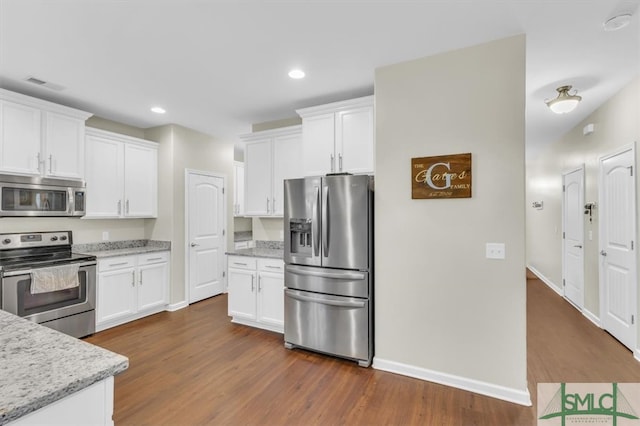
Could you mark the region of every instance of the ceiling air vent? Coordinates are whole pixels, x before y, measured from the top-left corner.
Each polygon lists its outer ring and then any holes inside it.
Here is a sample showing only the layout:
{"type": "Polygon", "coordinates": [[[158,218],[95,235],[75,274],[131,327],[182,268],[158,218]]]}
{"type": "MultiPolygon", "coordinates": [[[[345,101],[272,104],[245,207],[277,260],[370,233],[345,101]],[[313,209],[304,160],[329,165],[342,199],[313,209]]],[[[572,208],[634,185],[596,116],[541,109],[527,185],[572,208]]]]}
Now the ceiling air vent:
{"type": "Polygon", "coordinates": [[[25,81],[39,86],[48,88],[54,90],[63,90],[64,88],[63,86],[53,83],[48,82],[32,76],[25,78],[25,81]]]}

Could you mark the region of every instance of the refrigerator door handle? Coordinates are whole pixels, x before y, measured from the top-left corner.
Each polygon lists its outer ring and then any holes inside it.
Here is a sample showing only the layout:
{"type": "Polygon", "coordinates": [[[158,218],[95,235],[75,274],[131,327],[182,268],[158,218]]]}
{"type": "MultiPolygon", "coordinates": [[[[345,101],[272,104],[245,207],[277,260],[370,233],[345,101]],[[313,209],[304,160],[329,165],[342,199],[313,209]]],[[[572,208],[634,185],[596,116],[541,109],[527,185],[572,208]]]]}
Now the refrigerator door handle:
{"type": "Polygon", "coordinates": [[[365,302],[355,301],[342,301],[328,300],[319,298],[309,297],[293,293],[289,290],[286,290],[286,295],[291,298],[301,301],[316,303],[334,306],[338,307],[357,308],[365,308],[365,302]]]}
{"type": "Polygon", "coordinates": [[[322,190],[323,194],[322,205],[322,243],[323,246],[322,249],[324,257],[329,257],[329,225],[328,208],[329,210],[328,186],[323,186],[322,190]]]}
{"type": "Polygon", "coordinates": [[[319,256],[320,245],[319,244],[320,239],[319,230],[320,215],[319,214],[320,192],[319,187],[315,187],[315,197],[313,207],[312,232],[312,241],[314,253],[315,258],[319,256]]]}
{"type": "Polygon", "coordinates": [[[360,272],[352,271],[348,271],[332,272],[325,270],[320,271],[307,269],[307,268],[298,267],[294,265],[286,265],[286,271],[297,275],[310,276],[323,278],[327,278],[349,280],[361,280],[365,279],[365,274],[360,272]]]}

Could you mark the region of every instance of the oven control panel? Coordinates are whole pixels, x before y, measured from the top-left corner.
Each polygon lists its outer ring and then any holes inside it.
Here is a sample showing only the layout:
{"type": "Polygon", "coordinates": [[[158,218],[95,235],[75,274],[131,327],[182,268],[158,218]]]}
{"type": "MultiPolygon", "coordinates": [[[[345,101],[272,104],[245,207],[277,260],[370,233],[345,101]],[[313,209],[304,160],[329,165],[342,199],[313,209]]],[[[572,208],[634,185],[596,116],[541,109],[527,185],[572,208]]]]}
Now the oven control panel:
{"type": "Polygon", "coordinates": [[[10,234],[0,234],[0,250],[28,248],[72,245],[72,231],[53,231],[51,232],[20,233],[10,234]]]}

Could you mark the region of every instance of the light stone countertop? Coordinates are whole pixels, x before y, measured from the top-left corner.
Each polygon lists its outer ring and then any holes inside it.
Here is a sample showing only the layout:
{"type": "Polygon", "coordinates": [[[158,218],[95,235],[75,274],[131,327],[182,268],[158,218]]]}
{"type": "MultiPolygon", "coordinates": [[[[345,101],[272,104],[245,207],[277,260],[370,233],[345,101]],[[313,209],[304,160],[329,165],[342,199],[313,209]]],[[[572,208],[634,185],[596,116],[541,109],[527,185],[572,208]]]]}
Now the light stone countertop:
{"type": "Polygon", "coordinates": [[[113,376],[127,369],[129,364],[128,358],[0,310],[0,425],[6,424],[87,387],[108,377],[113,376]]]}
{"type": "Polygon", "coordinates": [[[233,250],[225,252],[227,255],[240,256],[255,257],[266,258],[283,259],[283,255],[284,251],[282,249],[278,249],[255,247],[257,248],[250,248],[233,250]]]}
{"type": "Polygon", "coordinates": [[[146,253],[164,251],[170,251],[171,247],[171,243],[167,241],[143,240],[130,240],[126,241],[121,241],[73,245],[73,252],[93,255],[99,258],[105,258],[121,256],[142,254],[146,253]]]}

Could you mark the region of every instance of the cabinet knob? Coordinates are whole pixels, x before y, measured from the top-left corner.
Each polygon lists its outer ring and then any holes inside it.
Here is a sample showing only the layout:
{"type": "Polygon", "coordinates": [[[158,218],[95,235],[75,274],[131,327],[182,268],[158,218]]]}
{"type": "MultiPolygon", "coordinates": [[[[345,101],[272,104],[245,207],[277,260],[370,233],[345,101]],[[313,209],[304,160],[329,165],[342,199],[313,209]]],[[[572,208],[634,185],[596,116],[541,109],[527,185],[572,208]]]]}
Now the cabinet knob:
{"type": "Polygon", "coordinates": [[[192,247],[195,247],[200,245],[198,244],[193,242],[189,245],[192,247]]]}

